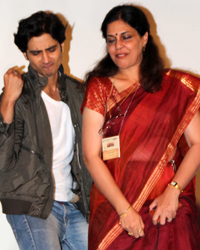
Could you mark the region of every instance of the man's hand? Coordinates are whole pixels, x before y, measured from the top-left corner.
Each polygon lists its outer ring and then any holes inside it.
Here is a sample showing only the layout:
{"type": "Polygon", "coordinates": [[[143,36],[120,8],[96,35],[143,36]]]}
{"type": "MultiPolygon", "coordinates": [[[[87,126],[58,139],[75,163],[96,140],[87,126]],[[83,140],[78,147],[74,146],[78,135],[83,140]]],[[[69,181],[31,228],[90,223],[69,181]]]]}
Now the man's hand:
{"type": "Polygon", "coordinates": [[[11,68],[5,73],[4,78],[4,91],[3,96],[1,102],[0,111],[4,119],[4,122],[9,124],[12,122],[14,113],[14,109],[15,103],[21,94],[23,86],[23,81],[20,74],[17,70],[18,70],[18,67],[16,66],[12,68],[11,68]]]}
{"type": "Polygon", "coordinates": [[[15,103],[17,99],[18,99],[21,94],[23,86],[23,81],[19,72],[17,71],[18,67],[16,66],[12,68],[11,68],[5,73],[4,78],[4,88],[5,86],[4,95],[4,100],[11,103],[15,103]]]}

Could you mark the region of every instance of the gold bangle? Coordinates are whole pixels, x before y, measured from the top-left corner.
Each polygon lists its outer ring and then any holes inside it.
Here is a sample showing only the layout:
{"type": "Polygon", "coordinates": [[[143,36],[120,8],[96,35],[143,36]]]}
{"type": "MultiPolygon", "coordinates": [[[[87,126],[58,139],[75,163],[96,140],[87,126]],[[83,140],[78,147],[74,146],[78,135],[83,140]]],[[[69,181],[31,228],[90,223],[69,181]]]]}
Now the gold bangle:
{"type": "Polygon", "coordinates": [[[126,214],[129,210],[131,207],[131,205],[129,205],[129,207],[123,212],[119,215],[119,217],[124,216],[126,216],[126,214]]]}
{"type": "Polygon", "coordinates": [[[173,181],[167,185],[178,189],[179,189],[180,193],[184,192],[183,191],[183,189],[179,186],[177,182],[173,181]]]}

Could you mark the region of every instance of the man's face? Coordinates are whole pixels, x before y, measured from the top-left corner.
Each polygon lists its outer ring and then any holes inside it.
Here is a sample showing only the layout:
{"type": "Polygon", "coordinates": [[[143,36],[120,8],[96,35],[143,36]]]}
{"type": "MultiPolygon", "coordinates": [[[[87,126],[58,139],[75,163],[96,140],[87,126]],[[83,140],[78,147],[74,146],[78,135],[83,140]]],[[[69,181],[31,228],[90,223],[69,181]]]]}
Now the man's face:
{"type": "Polygon", "coordinates": [[[29,40],[26,53],[24,53],[25,58],[29,61],[32,68],[37,71],[40,76],[45,76],[48,78],[57,76],[58,69],[60,66],[62,62],[62,52],[64,48],[64,43],[60,44],[57,40],[54,40],[51,36],[51,35],[45,33],[40,36],[36,37],[33,37],[29,40]]]}

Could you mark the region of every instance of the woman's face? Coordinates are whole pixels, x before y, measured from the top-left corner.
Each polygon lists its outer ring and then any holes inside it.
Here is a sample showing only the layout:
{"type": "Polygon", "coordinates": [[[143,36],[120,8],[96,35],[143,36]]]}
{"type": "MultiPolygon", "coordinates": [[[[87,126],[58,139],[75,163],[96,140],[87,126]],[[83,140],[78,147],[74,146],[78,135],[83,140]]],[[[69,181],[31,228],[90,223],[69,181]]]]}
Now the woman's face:
{"type": "Polygon", "coordinates": [[[122,20],[118,20],[108,24],[107,29],[107,39],[106,37],[108,53],[113,61],[118,67],[120,69],[128,69],[134,67],[138,67],[140,64],[142,60],[143,54],[143,48],[146,44],[148,40],[148,32],[146,32],[144,36],[140,38],[140,36],[136,30],[122,20]]]}

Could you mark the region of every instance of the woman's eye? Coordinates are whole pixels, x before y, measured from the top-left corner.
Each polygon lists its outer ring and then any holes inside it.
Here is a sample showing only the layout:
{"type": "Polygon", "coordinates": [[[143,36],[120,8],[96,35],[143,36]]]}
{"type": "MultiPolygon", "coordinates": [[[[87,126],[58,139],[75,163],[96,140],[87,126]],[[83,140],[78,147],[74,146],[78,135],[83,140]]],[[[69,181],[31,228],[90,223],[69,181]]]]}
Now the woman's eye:
{"type": "Polygon", "coordinates": [[[114,43],[115,41],[115,39],[107,39],[107,43],[110,44],[114,43]]]}
{"type": "Polygon", "coordinates": [[[123,40],[127,40],[131,38],[133,36],[128,35],[130,36],[123,36],[123,40]]]}

